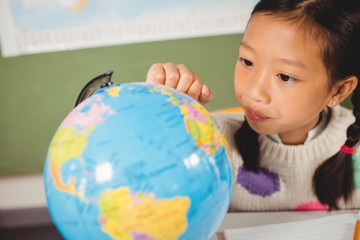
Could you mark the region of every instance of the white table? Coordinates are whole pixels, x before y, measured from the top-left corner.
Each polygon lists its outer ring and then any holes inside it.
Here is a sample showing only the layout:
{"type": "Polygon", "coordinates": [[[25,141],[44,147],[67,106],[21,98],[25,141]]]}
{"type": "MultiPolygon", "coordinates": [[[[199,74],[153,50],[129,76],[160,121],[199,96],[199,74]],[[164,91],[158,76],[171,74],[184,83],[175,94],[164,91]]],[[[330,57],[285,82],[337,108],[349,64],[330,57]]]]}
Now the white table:
{"type": "Polygon", "coordinates": [[[332,212],[324,211],[294,211],[272,212],[253,212],[231,213],[227,213],[222,223],[217,232],[210,240],[223,240],[221,232],[225,229],[256,226],[269,224],[278,223],[292,222],[317,218],[333,214],[337,214],[347,212],[352,212],[356,213],[360,210],[350,210],[348,211],[330,211],[332,212]]]}

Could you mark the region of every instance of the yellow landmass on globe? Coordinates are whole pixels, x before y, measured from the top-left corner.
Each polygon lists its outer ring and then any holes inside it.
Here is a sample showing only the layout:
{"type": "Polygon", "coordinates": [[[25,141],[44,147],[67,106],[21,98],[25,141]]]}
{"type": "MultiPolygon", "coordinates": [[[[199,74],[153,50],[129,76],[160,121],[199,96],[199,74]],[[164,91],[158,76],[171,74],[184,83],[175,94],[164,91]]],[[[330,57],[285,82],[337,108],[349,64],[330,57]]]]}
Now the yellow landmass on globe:
{"type": "Polygon", "coordinates": [[[79,134],[74,127],[67,127],[65,128],[60,128],[55,135],[51,143],[49,150],[49,163],[52,175],[54,180],[54,184],[59,190],[66,191],[70,193],[77,194],[78,192],[75,187],[76,179],[71,177],[68,183],[63,183],[61,176],[61,167],[65,162],[75,158],[81,159],[81,155],[83,151],[86,146],[88,137],[93,130],[93,127],[84,132],[79,134]]]}
{"type": "Polygon", "coordinates": [[[99,205],[101,210],[100,222],[103,230],[115,239],[121,239],[128,240],[135,239],[136,236],[145,236],[159,240],[166,240],[177,239],[180,235],[186,231],[187,225],[187,212],[190,205],[190,200],[186,197],[178,197],[170,199],[157,199],[153,194],[147,193],[138,193],[130,191],[126,186],[121,188],[107,191],[101,194],[99,201],[99,205]]]}
{"type": "Polygon", "coordinates": [[[169,90],[165,88],[161,87],[155,87],[154,89],[150,89],[150,92],[160,92],[162,94],[166,96],[169,96],[169,99],[168,100],[174,104],[176,106],[180,105],[180,100],[174,97],[172,92],[169,90]]]}
{"type": "Polygon", "coordinates": [[[179,106],[181,111],[184,116],[184,119],[187,130],[194,139],[195,145],[204,150],[208,154],[212,156],[216,154],[221,146],[226,148],[227,142],[225,136],[217,129],[213,123],[211,118],[209,117],[209,113],[203,108],[200,107],[195,104],[190,104],[190,106],[183,105],[179,106]],[[196,113],[200,113],[197,118],[196,113]],[[191,112],[190,107],[193,108],[191,112]]]}
{"type": "Polygon", "coordinates": [[[106,92],[112,97],[118,97],[121,90],[121,86],[115,86],[117,87],[112,87],[107,89],[106,92]]]}
{"type": "Polygon", "coordinates": [[[224,147],[229,157],[229,153],[225,136],[216,128],[212,122],[212,120],[209,116],[209,112],[200,104],[184,101],[182,104],[178,99],[174,97],[171,91],[164,88],[155,88],[153,91],[161,92],[163,94],[169,96],[168,101],[172,102],[174,105],[179,107],[181,112],[184,117],[184,121],[186,128],[189,133],[194,139],[196,146],[202,149],[209,155],[213,156],[218,152],[219,148],[224,147]]]}

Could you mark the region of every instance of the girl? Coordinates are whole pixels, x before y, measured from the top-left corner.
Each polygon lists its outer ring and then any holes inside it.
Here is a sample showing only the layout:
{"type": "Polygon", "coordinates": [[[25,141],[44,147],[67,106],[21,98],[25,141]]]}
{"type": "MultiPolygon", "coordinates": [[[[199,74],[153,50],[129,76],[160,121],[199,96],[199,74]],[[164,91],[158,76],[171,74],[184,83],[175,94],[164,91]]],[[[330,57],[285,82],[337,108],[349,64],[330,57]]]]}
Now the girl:
{"type": "MultiPolygon", "coordinates": [[[[358,82],[360,75],[360,0],[262,0],[254,8],[239,48],[239,57],[235,65],[234,84],[236,96],[245,113],[229,114],[214,114],[228,139],[231,150],[234,170],[234,188],[230,211],[299,210],[340,209],[360,208],[360,150],[358,145],[360,134],[360,89],[358,82]],[[353,114],[339,104],[352,93],[353,114]]],[[[202,103],[212,100],[212,91],[202,83],[198,75],[185,66],[169,63],[152,65],[148,72],[147,81],[164,84],[186,93],[202,103]]]]}

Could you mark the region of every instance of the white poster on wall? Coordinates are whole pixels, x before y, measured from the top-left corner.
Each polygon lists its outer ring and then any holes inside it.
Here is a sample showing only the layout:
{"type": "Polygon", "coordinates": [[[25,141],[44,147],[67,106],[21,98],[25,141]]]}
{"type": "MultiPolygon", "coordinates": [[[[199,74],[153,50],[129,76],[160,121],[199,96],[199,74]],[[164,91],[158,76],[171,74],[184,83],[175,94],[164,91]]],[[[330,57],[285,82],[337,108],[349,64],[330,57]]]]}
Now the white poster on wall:
{"type": "Polygon", "coordinates": [[[184,38],[230,34],[243,32],[252,9],[259,0],[140,0],[0,0],[0,35],[2,56],[7,57],[46,52],[67,50],[123,44],[184,38]]]}

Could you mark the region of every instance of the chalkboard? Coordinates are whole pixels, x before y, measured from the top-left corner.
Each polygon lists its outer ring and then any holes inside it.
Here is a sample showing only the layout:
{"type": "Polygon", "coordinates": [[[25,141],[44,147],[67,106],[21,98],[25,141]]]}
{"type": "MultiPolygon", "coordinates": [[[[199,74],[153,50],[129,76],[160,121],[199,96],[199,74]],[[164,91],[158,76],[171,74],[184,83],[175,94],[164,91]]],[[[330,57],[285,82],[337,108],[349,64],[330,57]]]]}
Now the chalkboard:
{"type": "MultiPolygon", "coordinates": [[[[98,48],[32,55],[10,58],[0,58],[0,77],[1,81],[0,98],[0,175],[32,173],[41,173],[50,141],[60,123],[72,109],[79,93],[83,86],[92,78],[109,70],[114,70],[112,82],[135,82],[144,81],[148,69],[152,63],[168,61],[185,64],[199,73],[206,84],[214,90],[214,100],[206,106],[209,111],[219,109],[237,106],[233,91],[233,75],[234,65],[238,56],[238,49],[242,34],[229,35],[166,41],[98,48]]],[[[344,104],[350,107],[348,99],[344,104]]]]}
{"type": "Polygon", "coordinates": [[[72,109],[78,94],[84,85],[92,78],[109,70],[114,70],[112,81],[117,82],[129,82],[144,81],[148,69],[152,63],[170,61],[185,64],[199,73],[208,86],[214,89],[215,100],[206,106],[209,110],[237,106],[233,93],[233,69],[238,53],[238,48],[241,38],[241,34],[166,41],[98,48],[31,55],[11,58],[0,58],[0,76],[1,80],[0,95],[0,175],[32,173],[41,173],[50,141],[60,123],[72,109]]]}

